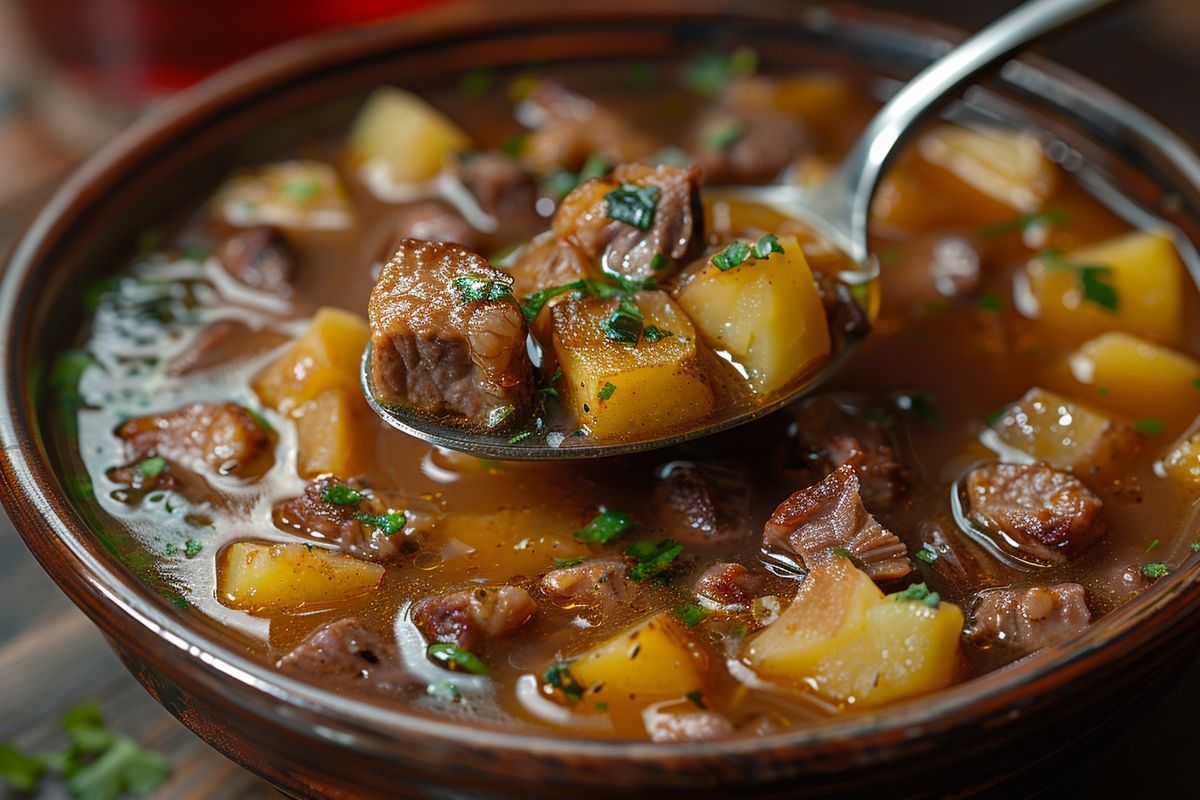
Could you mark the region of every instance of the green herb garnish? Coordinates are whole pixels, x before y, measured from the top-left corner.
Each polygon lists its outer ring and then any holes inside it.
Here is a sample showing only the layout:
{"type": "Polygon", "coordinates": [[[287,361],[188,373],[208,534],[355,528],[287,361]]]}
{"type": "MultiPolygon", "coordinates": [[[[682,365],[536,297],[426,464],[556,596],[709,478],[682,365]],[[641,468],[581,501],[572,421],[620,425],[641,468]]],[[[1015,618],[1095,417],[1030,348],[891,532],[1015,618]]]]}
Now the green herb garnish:
{"type": "Polygon", "coordinates": [[[644,231],[649,229],[653,222],[660,191],[657,186],[639,186],[623,182],[619,187],[606,194],[605,198],[606,216],[611,219],[626,223],[644,231]]]}
{"type": "Polygon", "coordinates": [[[584,687],[575,679],[569,668],[569,662],[558,661],[544,672],[543,679],[546,684],[561,691],[571,701],[577,701],[581,699],[585,691],[584,687]]]}
{"type": "Polygon", "coordinates": [[[42,759],[26,754],[10,743],[0,743],[0,780],[19,792],[33,792],[46,768],[45,764],[42,759]]]}
{"type": "Polygon", "coordinates": [[[358,521],[371,526],[388,536],[394,535],[401,532],[407,523],[406,515],[401,512],[391,512],[382,515],[378,515],[362,512],[355,512],[352,517],[358,521]]]}
{"type": "Polygon", "coordinates": [[[1047,269],[1054,271],[1066,271],[1076,273],[1084,299],[1112,313],[1116,313],[1120,306],[1120,300],[1116,289],[1111,282],[1113,270],[1110,266],[1099,264],[1085,264],[1066,260],[1056,250],[1046,249],[1040,255],[1040,259],[1047,269]]]}
{"type": "Polygon", "coordinates": [[[336,484],[325,489],[321,497],[322,501],[336,505],[357,505],[363,498],[362,493],[349,486],[342,484],[336,484]]]}
{"type": "Polygon", "coordinates": [[[885,430],[890,430],[895,426],[896,422],[895,416],[885,408],[876,406],[870,409],[866,412],[866,416],[870,421],[874,422],[885,430]]]}
{"type": "Polygon", "coordinates": [[[190,559],[194,558],[202,552],[203,548],[203,544],[195,539],[188,539],[185,544],[185,548],[184,552],[186,557],[190,559]]]}
{"type": "Polygon", "coordinates": [[[1068,224],[1068,216],[1064,211],[1051,209],[1041,211],[1019,215],[1019,216],[980,228],[978,232],[982,238],[988,239],[1026,230],[1035,225],[1043,223],[1050,226],[1062,228],[1068,224]]]}
{"type": "Polygon", "coordinates": [[[1160,544],[1160,538],[1156,538],[1146,547],[1145,552],[1149,553],[1156,549],[1160,544]]]}
{"type": "Polygon", "coordinates": [[[773,253],[783,253],[784,249],[780,244],[776,236],[772,234],[764,234],[755,243],[753,249],[753,254],[756,259],[767,259],[773,253]]]}
{"type": "Polygon", "coordinates": [[[620,301],[617,307],[610,316],[600,324],[600,329],[608,339],[625,345],[636,346],[641,336],[644,317],[640,309],[635,301],[627,298],[620,301]]]}
{"type": "Polygon", "coordinates": [[[314,179],[308,178],[303,178],[286,182],[280,190],[284,195],[298,203],[305,204],[310,203],[320,194],[323,189],[322,183],[314,179]]]}
{"type": "Polygon", "coordinates": [[[487,424],[488,428],[494,428],[499,426],[515,412],[513,405],[506,405],[491,410],[488,415],[487,424]]]}
{"type": "Polygon", "coordinates": [[[668,569],[683,551],[683,546],[670,540],[657,543],[646,541],[639,542],[629,547],[626,551],[626,555],[632,556],[637,562],[628,573],[630,580],[640,581],[656,576],[668,569]]]}
{"type": "Polygon", "coordinates": [[[937,592],[933,592],[929,590],[926,584],[924,582],[916,584],[912,584],[903,591],[889,595],[897,601],[907,601],[920,602],[930,608],[936,609],[939,605],[940,601],[940,596],[937,592]]]}
{"type": "Polygon", "coordinates": [[[751,247],[743,242],[739,241],[734,241],[712,257],[710,262],[721,271],[727,271],[744,263],[751,253],[751,247]]]}
{"type": "Polygon", "coordinates": [[[1200,553],[1200,541],[1194,541],[1189,544],[1190,549],[1194,553],[1200,553]]]}
{"type": "Polygon", "coordinates": [[[643,62],[636,62],[629,65],[626,72],[626,83],[631,88],[639,90],[644,90],[652,87],[655,82],[655,74],[653,69],[650,65],[643,62]]]}
{"type": "Polygon", "coordinates": [[[727,54],[716,52],[703,53],[687,65],[683,77],[686,88],[706,98],[712,98],[721,94],[733,80],[740,78],[749,77],[757,71],[759,59],[757,52],[750,48],[742,47],[727,54]]]}
{"type": "Polygon", "coordinates": [[[466,96],[476,98],[481,97],[488,93],[495,81],[496,76],[494,70],[489,68],[477,68],[465,72],[460,79],[459,86],[461,92],[466,96]]]}
{"type": "Polygon", "coordinates": [[[1144,564],[1141,570],[1142,574],[1149,579],[1158,579],[1167,575],[1169,571],[1168,567],[1164,563],[1158,562],[1144,564]]]}
{"type": "Polygon", "coordinates": [[[506,440],[506,444],[517,444],[533,435],[533,431],[526,430],[518,433],[510,437],[506,440]]]}
{"type": "Polygon", "coordinates": [[[539,394],[557,399],[560,396],[556,388],[554,388],[554,384],[562,378],[562,371],[559,367],[548,381],[546,385],[535,390],[535,394],[539,394]]]}
{"type": "Polygon", "coordinates": [[[703,144],[713,150],[725,150],[734,144],[745,133],[743,124],[737,120],[732,120],[708,132],[703,137],[703,144]]]}
{"type": "Polygon", "coordinates": [[[587,560],[587,556],[579,556],[581,557],[567,558],[556,558],[552,559],[553,565],[557,568],[569,568],[583,564],[587,560]]]}
{"type": "Polygon", "coordinates": [[[586,527],[573,533],[574,537],[582,541],[603,544],[608,544],[638,524],[626,512],[615,509],[602,508],[600,512],[586,527]]]}
{"type": "Polygon", "coordinates": [[[454,671],[464,671],[479,675],[489,675],[489,671],[485,664],[475,655],[461,647],[452,643],[438,642],[428,646],[427,655],[431,660],[447,669],[454,671]]]}
{"type": "Polygon", "coordinates": [[[830,547],[830,551],[835,555],[842,558],[851,559],[852,555],[850,551],[844,547],[835,545],[830,547]]]}
{"type": "Polygon", "coordinates": [[[156,477],[161,474],[168,464],[162,456],[153,456],[143,460],[136,465],[135,472],[138,477],[146,479],[156,477]]]}
{"type": "Polygon", "coordinates": [[[524,153],[527,141],[528,135],[524,133],[520,133],[513,136],[504,142],[501,149],[505,154],[513,158],[518,158],[524,153]]]}
{"type": "Polygon", "coordinates": [[[462,303],[481,301],[493,301],[512,296],[511,285],[503,280],[476,275],[455,277],[451,282],[452,288],[458,292],[462,303]]]}
{"type": "Polygon", "coordinates": [[[1156,436],[1162,433],[1166,426],[1165,421],[1158,419],[1146,418],[1137,420],[1133,424],[1134,430],[1152,436],[1156,436]]]}
{"type": "Polygon", "coordinates": [[[1006,302],[998,295],[990,292],[981,296],[977,303],[977,308],[981,311],[992,313],[997,313],[1003,311],[1006,307],[1006,302]]]}
{"type": "Polygon", "coordinates": [[[701,690],[694,690],[689,692],[685,695],[688,700],[701,710],[706,710],[706,706],[703,698],[703,694],[701,690]]]}
{"type": "Polygon", "coordinates": [[[645,327],[642,332],[642,338],[649,343],[655,343],[663,339],[670,337],[674,335],[671,331],[660,329],[655,326],[651,325],[645,327]]]}
{"type": "Polygon", "coordinates": [[[429,696],[441,701],[452,702],[457,701],[462,696],[458,687],[452,680],[443,680],[427,685],[426,692],[429,696]]]}
{"type": "Polygon", "coordinates": [[[609,400],[615,393],[617,388],[612,382],[606,382],[602,388],[599,391],[597,396],[599,400],[604,401],[609,400]]]}
{"type": "Polygon", "coordinates": [[[702,606],[695,604],[689,604],[678,607],[674,609],[675,614],[682,620],[687,627],[691,628],[696,626],[708,616],[710,612],[702,606]]]}
{"type": "Polygon", "coordinates": [[[938,558],[938,554],[934,551],[927,548],[929,547],[924,547],[913,554],[916,558],[927,564],[933,564],[938,558]]]}

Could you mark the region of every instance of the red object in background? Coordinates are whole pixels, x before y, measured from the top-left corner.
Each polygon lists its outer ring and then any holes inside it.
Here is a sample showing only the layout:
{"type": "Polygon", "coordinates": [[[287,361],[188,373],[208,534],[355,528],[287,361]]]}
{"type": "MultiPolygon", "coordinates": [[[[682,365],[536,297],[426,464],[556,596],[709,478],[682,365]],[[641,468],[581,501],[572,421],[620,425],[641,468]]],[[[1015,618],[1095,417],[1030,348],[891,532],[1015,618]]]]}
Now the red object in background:
{"type": "Polygon", "coordinates": [[[20,0],[20,9],[37,44],[52,61],[88,83],[91,88],[116,102],[129,103],[185,87],[228,64],[280,42],[324,30],[370,22],[436,4],[443,0],[20,0]]]}

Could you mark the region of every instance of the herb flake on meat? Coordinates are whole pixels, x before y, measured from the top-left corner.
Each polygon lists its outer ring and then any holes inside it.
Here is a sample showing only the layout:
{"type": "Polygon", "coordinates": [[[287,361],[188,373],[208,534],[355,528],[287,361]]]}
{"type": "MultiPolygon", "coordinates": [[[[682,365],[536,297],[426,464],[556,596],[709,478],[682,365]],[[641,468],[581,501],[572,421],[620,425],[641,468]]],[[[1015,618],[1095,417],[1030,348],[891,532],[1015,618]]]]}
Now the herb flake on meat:
{"type": "Polygon", "coordinates": [[[610,219],[626,223],[644,231],[649,230],[653,222],[660,193],[659,186],[638,186],[633,184],[623,183],[616,189],[609,192],[605,197],[606,216],[610,219]]]}
{"type": "Polygon", "coordinates": [[[335,505],[357,505],[363,498],[362,493],[344,484],[336,484],[324,490],[321,497],[322,501],[335,505]]]}
{"type": "Polygon", "coordinates": [[[481,301],[495,301],[512,295],[511,286],[506,282],[480,276],[472,275],[457,277],[452,280],[452,286],[459,294],[461,302],[465,303],[481,301]]]}
{"type": "Polygon", "coordinates": [[[352,518],[371,526],[388,536],[394,535],[401,532],[407,523],[406,515],[401,512],[391,512],[387,514],[377,515],[361,512],[355,512],[352,518]]]}
{"type": "Polygon", "coordinates": [[[695,604],[689,604],[678,607],[674,610],[676,615],[687,627],[691,628],[697,626],[708,616],[710,612],[702,606],[695,604]]]}

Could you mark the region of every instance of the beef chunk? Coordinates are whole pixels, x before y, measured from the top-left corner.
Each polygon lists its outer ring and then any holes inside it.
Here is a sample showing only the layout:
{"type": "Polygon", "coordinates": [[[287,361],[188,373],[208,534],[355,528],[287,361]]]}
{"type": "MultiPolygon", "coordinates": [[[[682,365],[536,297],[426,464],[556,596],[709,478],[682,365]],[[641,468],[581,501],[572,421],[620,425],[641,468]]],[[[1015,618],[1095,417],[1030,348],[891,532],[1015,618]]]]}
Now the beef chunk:
{"type": "Polygon", "coordinates": [[[541,82],[518,108],[518,116],[523,123],[535,129],[527,138],[522,153],[522,161],[541,176],[559,170],[578,171],[593,152],[613,164],[645,158],[653,152],[653,143],[631,128],[624,118],[553,82],[541,82]]]}
{"type": "Polygon", "coordinates": [[[854,298],[848,285],[835,275],[817,268],[810,260],[810,264],[813,268],[814,281],[831,330],[835,332],[839,331],[850,337],[862,337],[871,331],[871,322],[865,311],[854,298]]]}
{"type": "Polygon", "coordinates": [[[247,409],[232,403],[217,404],[196,403],[165,414],[154,414],[133,419],[120,426],[115,433],[126,442],[131,458],[138,460],[157,455],[194,472],[208,471],[245,477],[261,475],[270,466],[272,444],[268,434],[247,409]]]}
{"type": "Polygon", "coordinates": [[[730,470],[684,462],[672,462],[662,469],[661,478],[655,488],[655,506],[660,510],[663,525],[668,536],[677,541],[696,544],[734,541],[749,533],[746,521],[745,499],[748,495],[748,489],[739,475],[730,470]]]}
{"type": "Polygon", "coordinates": [[[728,718],[718,713],[710,711],[694,711],[682,713],[649,713],[645,715],[646,731],[653,742],[660,743],[703,741],[729,737],[734,734],[735,728],[728,718]]]}
{"type": "Polygon", "coordinates": [[[749,610],[751,601],[762,594],[766,583],[766,576],[737,563],[719,563],[710,567],[703,572],[694,585],[693,592],[700,604],[710,610],[737,611],[749,610]]]}
{"type": "Polygon", "coordinates": [[[457,244],[469,249],[475,249],[480,243],[479,233],[454,210],[439,202],[431,201],[407,205],[396,214],[395,230],[396,240],[384,257],[384,261],[391,257],[404,239],[409,239],[433,242],[444,242],[457,244]]]}
{"type": "Polygon", "coordinates": [[[793,161],[811,139],[806,127],[797,117],[765,107],[743,109],[723,106],[710,109],[698,121],[692,151],[708,182],[723,183],[763,182],[773,180],[793,161]]]}
{"type": "Polygon", "coordinates": [[[504,153],[489,151],[466,154],[454,165],[453,173],[473,195],[483,210],[494,217],[507,223],[507,227],[529,221],[536,217],[535,205],[537,188],[533,177],[514,159],[504,153]]]}
{"type": "Polygon", "coordinates": [[[1084,630],[1090,622],[1091,616],[1084,588],[1079,584],[1067,583],[1046,587],[1036,587],[1024,589],[998,589],[981,592],[973,616],[973,623],[966,633],[971,640],[981,644],[999,645],[1023,654],[1032,652],[1060,642],[1084,630]]]}
{"type": "Polygon", "coordinates": [[[664,276],[698,255],[704,246],[704,216],[699,194],[700,171],[697,167],[651,166],[633,163],[619,165],[609,178],[593,178],[570,193],[563,201],[554,218],[553,229],[561,238],[577,246],[584,255],[599,262],[605,270],[639,280],[664,276]],[[618,197],[626,196],[625,185],[649,190],[653,195],[652,215],[645,228],[608,216],[618,197]]]}
{"type": "Polygon", "coordinates": [[[541,290],[567,284],[585,277],[593,277],[598,271],[590,267],[588,259],[578,247],[557,237],[553,231],[547,231],[531,240],[507,270],[513,276],[513,291],[519,297],[525,297],[541,290]]]}
{"type": "Polygon", "coordinates": [[[595,559],[576,565],[557,569],[545,574],[541,581],[541,588],[548,598],[561,607],[570,608],[581,606],[604,609],[610,608],[626,599],[630,593],[630,586],[627,578],[625,562],[615,559],[595,559]]]}
{"type": "Polygon", "coordinates": [[[276,228],[261,226],[231,235],[221,246],[218,257],[225,270],[235,279],[251,288],[289,298],[293,292],[294,257],[284,237],[276,228]]]}
{"type": "Polygon", "coordinates": [[[910,489],[913,479],[912,473],[898,457],[898,447],[894,438],[881,423],[828,395],[808,399],[801,405],[790,429],[790,462],[802,469],[812,481],[820,480],[836,469],[847,464],[854,468],[861,486],[860,495],[868,508],[876,510],[890,509],[901,503],[910,489]]]}
{"type": "Polygon", "coordinates": [[[394,660],[394,646],[384,643],[376,633],[366,628],[358,618],[350,617],[326,624],[310,635],[277,662],[277,666],[281,669],[311,677],[366,677],[382,663],[394,660]]]}
{"type": "Polygon", "coordinates": [[[384,268],[369,300],[369,318],[373,347],[372,371],[376,390],[384,401],[409,405],[433,413],[457,414],[476,424],[487,424],[507,407],[514,413],[501,414],[501,419],[518,420],[531,405],[534,372],[526,349],[527,328],[519,305],[511,294],[511,278],[478,256],[455,244],[403,240],[394,256],[384,268]],[[483,299],[467,299],[466,294],[483,299]]]}
{"type": "Polygon", "coordinates": [[[1101,515],[1102,501],[1074,476],[1042,464],[1035,465],[991,463],[972,469],[965,481],[967,515],[971,521],[989,535],[1000,538],[1041,561],[1059,563],[1067,561],[1105,533],[1106,526],[1101,515]]]}
{"type": "Polygon", "coordinates": [[[905,545],[891,532],[883,528],[865,508],[859,494],[859,478],[851,464],[843,464],[818,484],[794,493],[775,510],[764,529],[764,549],[793,554],[800,557],[805,567],[810,570],[839,556],[836,547],[845,550],[874,580],[895,580],[907,575],[913,570],[905,545]]]}
{"type": "Polygon", "coordinates": [[[359,515],[385,515],[393,511],[383,502],[369,492],[359,492],[360,501],[352,503],[335,503],[326,499],[336,487],[344,486],[343,482],[331,475],[322,475],[309,484],[302,495],[287,501],[275,509],[274,518],[276,525],[284,530],[295,531],[312,538],[335,543],[343,550],[361,557],[376,559],[388,558],[404,551],[408,542],[403,533],[397,532],[390,535],[377,527],[359,519],[359,515]]]}
{"type": "Polygon", "coordinates": [[[426,598],[413,605],[411,619],[430,641],[453,643],[469,650],[482,640],[496,639],[518,628],[530,619],[537,610],[536,604],[524,589],[508,585],[496,587],[475,587],[426,598]]]}
{"type": "Polygon", "coordinates": [[[273,331],[252,329],[241,321],[224,319],[213,322],[198,331],[185,350],[173,359],[167,367],[167,374],[178,376],[208,370],[246,356],[262,352],[283,343],[288,337],[273,331]]]}

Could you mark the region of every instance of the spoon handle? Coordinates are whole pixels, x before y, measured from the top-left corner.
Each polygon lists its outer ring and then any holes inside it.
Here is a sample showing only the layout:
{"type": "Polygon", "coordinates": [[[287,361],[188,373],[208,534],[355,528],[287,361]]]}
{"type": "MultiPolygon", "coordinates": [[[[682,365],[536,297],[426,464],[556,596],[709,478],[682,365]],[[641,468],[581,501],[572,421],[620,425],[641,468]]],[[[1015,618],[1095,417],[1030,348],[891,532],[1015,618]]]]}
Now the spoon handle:
{"type": "Polygon", "coordinates": [[[844,159],[837,172],[812,199],[823,217],[841,234],[841,238],[863,252],[851,253],[858,262],[864,259],[871,200],[884,167],[903,139],[922,117],[938,106],[947,96],[980,72],[1038,38],[1118,0],[1030,0],[986,26],[928,66],[891,98],[875,116],[844,159]]]}

